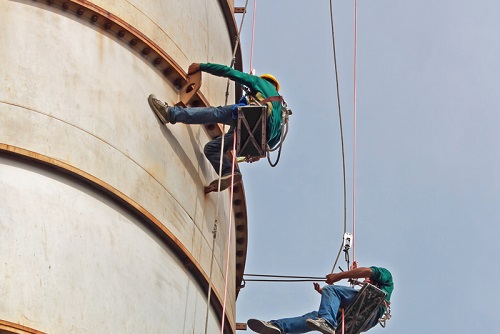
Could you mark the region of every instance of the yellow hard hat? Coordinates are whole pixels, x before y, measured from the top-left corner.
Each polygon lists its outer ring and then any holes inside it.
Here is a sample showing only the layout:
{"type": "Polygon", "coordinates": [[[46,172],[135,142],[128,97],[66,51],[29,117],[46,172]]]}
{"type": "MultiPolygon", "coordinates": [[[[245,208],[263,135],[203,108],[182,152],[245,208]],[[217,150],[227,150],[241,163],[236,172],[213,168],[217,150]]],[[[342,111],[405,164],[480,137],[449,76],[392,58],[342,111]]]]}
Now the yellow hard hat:
{"type": "Polygon", "coordinates": [[[281,90],[280,89],[280,85],[278,81],[273,75],[269,74],[264,74],[259,77],[261,78],[271,82],[272,83],[276,86],[277,91],[281,90]]]}

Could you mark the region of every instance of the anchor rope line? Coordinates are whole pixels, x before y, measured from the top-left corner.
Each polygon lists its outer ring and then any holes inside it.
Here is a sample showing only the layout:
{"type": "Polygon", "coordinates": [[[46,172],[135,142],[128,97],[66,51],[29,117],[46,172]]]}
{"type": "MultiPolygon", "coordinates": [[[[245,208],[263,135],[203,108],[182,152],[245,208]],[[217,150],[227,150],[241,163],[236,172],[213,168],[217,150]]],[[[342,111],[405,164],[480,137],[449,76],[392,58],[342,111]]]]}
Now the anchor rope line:
{"type": "Polygon", "coordinates": [[[342,308],[342,334],[346,333],[345,332],[345,317],[344,308],[342,308]]]}
{"type": "Polygon", "coordinates": [[[253,74],[253,57],[254,45],[255,25],[257,5],[257,0],[254,0],[254,5],[252,23],[251,38],[250,57],[250,73],[253,74]]]}
{"type": "Polygon", "coordinates": [[[325,277],[311,276],[298,276],[284,275],[280,275],[260,274],[244,274],[244,276],[253,277],[259,277],[278,278],[287,278],[306,279],[310,279],[321,280],[326,279],[325,277]]]}
{"type": "Polygon", "coordinates": [[[354,85],[353,90],[353,99],[354,97],[353,106],[354,112],[353,121],[354,130],[353,137],[354,135],[353,150],[353,201],[352,224],[352,237],[353,263],[355,260],[355,243],[356,208],[356,180],[357,176],[356,172],[357,158],[357,0],[354,0],[354,48],[353,55],[354,59],[353,63],[354,70],[353,77],[354,75],[353,82],[354,85]]]}
{"type": "MultiPolygon", "coordinates": [[[[221,334],[223,334],[224,326],[225,322],[224,317],[226,307],[227,291],[227,287],[229,268],[229,264],[230,250],[231,240],[232,218],[233,207],[234,206],[230,205],[229,220],[228,229],[227,233],[228,233],[227,249],[226,256],[226,269],[224,281],[225,284],[224,289],[224,294],[222,314],[221,327],[221,334]]],[[[231,180],[231,184],[234,184],[234,174],[236,155],[236,147],[237,135],[235,130],[234,132],[233,149],[232,172],[231,180]]],[[[233,203],[234,188],[232,185],[230,188],[230,203],[233,203]]]]}
{"type": "MultiPolygon", "coordinates": [[[[342,166],[343,170],[343,206],[344,204],[343,213],[343,221],[344,235],[347,230],[347,195],[346,174],[345,151],[343,128],[339,87],[338,68],[336,56],[335,35],[334,26],[333,11],[333,7],[332,0],[329,1],[330,7],[330,14],[331,34],[333,53],[334,73],[335,71],[336,88],[337,102],[339,122],[341,145],[342,166]]],[[[337,265],[343,246],[343,239],[340,247],[332,268],[331,272],[333,273],[337,265]]]]}
{"type": "MultiPolygon", "coordinates": [[[[225,124],[222,125],[221,142],[218,183],[217,187],[218,191],[214,224],[212,232],[213,236],[211,258],[209,272],[209,280],[207,296],[207,302],[204,333],[207,334],[208,328],[208,320],[212,287],[212,283],[213,265],[215,253],[215,241],[217,236],[219,208],[221,197],[222,195],[220,191],[222,179],[222,164],[224,151],[225,133],[225,124]]],[[[248,4],[248,0],[246,0],[242,17],[236,38],[235,45],[233,50],[230,68],[234,66],[236,54],[239,45],[241,32],[245,17],[248,4]]],[[[228,78],[227,81],[225,96],[225,105],[227,105],[229,94],[229,89],[230,81],[228,78]]],[[[225,311],[223,310],[221,317],[221,329],[224,325],[225,311]]],[[[231,178],[231,182],[233,182],[234,174],[234,159],[233,162],[233,170],[231,178]]],[[[231,192],[233,191],[231,186],[231,192]]],[[[232,205],[230,205],[230,206],[232,210],[232,205]]],[[[236,136],[234,136],[235,140],[236,136]]]]}
{"type": "Polygon", "coordinates": [[[258,274],[244,274],[244,281],[247,282],[308,282],[312,281],[314,282],[321,281],[325,281],[327,277],[311,276],[302,276],[280,275],[258,274]],[[245,278],[247,277],[256,277],[254,278],[245,278]]]}
{"type": "Polygon", "coordinates": [[[244,279],[246,283],[247,282],[278,282],[282,283],[289,282],[316,282],[320,280],[323,281],[325,280],[324,276],[322,279],[244,279]]]}

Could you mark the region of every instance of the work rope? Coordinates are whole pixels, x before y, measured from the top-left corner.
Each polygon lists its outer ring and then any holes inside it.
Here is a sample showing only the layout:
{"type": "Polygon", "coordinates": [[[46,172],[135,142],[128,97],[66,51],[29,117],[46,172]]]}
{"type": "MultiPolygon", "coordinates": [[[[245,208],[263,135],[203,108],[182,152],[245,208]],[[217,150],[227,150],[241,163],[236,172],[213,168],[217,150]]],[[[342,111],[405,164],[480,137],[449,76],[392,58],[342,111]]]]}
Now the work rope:
{"type": "Polygon", "coordinates": [[[250,56],[250,73],[253,74],[253,58],[254,42],[255,28],[256,10],[256,4],[257,0],[254,0],[254,5],[252,23],[251,39],[250,56]]]}
{"type": "Polygon", "coordinates": [[[353,82],[354,86],[353,89],[354,93],[353,100],[354,117],[353,125],[354,129],[353,138],[354,142],[353,143],[353,198],[352,229],[353,241],[352,245],[353,255],[353,261],[355,261],[355,245],[354,238],[355,234],[356,208],[356,180],[357,176],[356,172],[357,158],[357,0],[354,0],[354,52],[353,50],[354,58],[354,65],[353,82]]]}
{"type": "MultiPolygon", "coordinates": [[[[209,273],[209,282],[207,296],[207,302],[205,324],[205,334],[207,334],[208,326],[208,320],[212,287],[212,278],[215,247],[215,241],[217,236],[219,207],[221,195],[220,190],[221,189],[222,165],[224,152],[225,132],[225,126],[223,123],[221,137],[221,143],[219,167],[219,176],[217,189],[218,193],[216,207],[214,226],[212,232],[213,236],[211,257],[209,273]]],[[[242,17],[237,34],[230,67],[234,66],[236,54],[240,40],[240,35],[246,13],[248,2],[248,0],[246,0],[242,17]]],[[[229,93],[229,78],[227,82],[225,97],[225,106],[227,104],[229,93]]],[[[223,310],[221,317],[221,334],[223,333],[225,314],[225,310],[223,310]]],[[[226,295],[227,289],[227,275],[226,273],[225,282],[224,295],[226,295]]],[[[231,179],[232,184],[234,177],[234,158],[233,161],[233,167],[231,179]]],[[[231,187],[231,199],[233,195],[233,187],[231,187]]],[[[232,215],[232,204],[230,213],[232,215]]],[[[230,231],[229,229],[228,239],[230,235],[230,231]]],[[[233,139],[236,140],[236,134],[233,139]]],[[[230,216],[230,225],[232,220],[230,216]]],[[[224,307],[225,305],[225,296],[224,298],[224,307]]],[[[233,156],[236,154],[233,151],[233,156]]],[[[228,249],[229,247],[229,241],[228,243],[228,249]]]]}
{"type": "MultiPolygon", "coordinates": [[[[337,104],[338,108],[339,122],[340,133],[341,143],[341,149],[343,173],[343,190],[344,212],[343,224],[344,226],[344,236],[347,230],[347,211],[346,172],[345,155],[344,140],[342,120],[341,108],[339,87],[338,70],[336,55],[335,38],[334,28],[333,11],[333,7],[332,0],[330,0],[330,18],[331,28],[332,44],[333,52],[334,68],[336,83],[337,104]]],[[[335,260],[332,268],[331,273],[333,273],[337,265],[338,260],[342,251],[344,244],[344,240],[343,240],[335,260]]]]}
{"type": "Polygon", "coordinates": [[[324,277],[299,276],[279,275],[257,274],[244,274],[244,281],[247,282],[296,282],[319,281],[324,281],[327,279],[324,277]],[[245,278],[247,277],[257,277],[255,278],[245,278]]]}
{"type": "MultiPolygon", "coordinates": [[[[231,239],[232,217],[233,207],[234,206],[230,205],[229,219],[228,230],[228,236],[226,258],[226,269],[224,283],[225,283],[224,290],[224,294],[222,314],[221,334],[223,334],[224,326],[225,322],[224,317],[226,307],[227,291],[227,280],[229,269],[229,262],[231,239]]],[[[236,145],[237,137],[236,131],[234,132],[233,149],[232,170],[231,183],[232,185],[234,181],[234,174],[236,155],[236,145]]],[[[230,197],[230,203],[233,203],[234,188],[231,186],[230,197]]]]}

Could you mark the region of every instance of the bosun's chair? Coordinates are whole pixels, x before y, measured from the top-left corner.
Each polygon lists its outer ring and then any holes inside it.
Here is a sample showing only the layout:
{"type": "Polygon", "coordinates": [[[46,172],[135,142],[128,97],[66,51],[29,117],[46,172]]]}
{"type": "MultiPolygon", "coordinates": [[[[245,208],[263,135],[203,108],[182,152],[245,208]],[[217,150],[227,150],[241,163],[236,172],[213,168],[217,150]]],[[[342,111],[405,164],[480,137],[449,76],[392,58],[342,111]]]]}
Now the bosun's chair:
{"type": "MultiPolygon", "coordinates": [[[[346,308],[344,318],[344,334],[359,334],[361,331],[371,318],[377,311],[380,305],[384,302],[386,295],[387,294],[372,284],[364,283],[364,286],[359,291],[354,302],[346,308]]],[[[342,316],[340,311],[337,317],[338,329],[342,328],[342,316]]]]}
{"type": "Polygon", "coordinates": [[[257,157],[261,158],[266,156],[266,144],[267,146],[266,138],[267,106],[250,105],[248,106],[244,106],[238,107],[237,131],[236,136],[237,136],[236,151],[237,157],[244,157],[248,158],[257,157]]]}

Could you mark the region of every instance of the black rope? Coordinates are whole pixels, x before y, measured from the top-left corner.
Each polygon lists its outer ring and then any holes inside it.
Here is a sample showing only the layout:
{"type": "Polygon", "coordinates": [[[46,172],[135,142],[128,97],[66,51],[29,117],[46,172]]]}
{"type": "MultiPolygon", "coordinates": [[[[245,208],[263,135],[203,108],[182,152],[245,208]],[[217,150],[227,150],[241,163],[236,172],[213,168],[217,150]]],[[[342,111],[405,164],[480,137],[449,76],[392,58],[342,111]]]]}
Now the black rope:
{"type": "Polygon", "coordinates": [[[244,274],[244,278],[245,282],[299,282],[320,281],[324,281],[327,279],[324,277],[299,276],[282,275],[278,275],[256,274],[244,274]],[[257,278],[245,278],[247,277],[259,277],[257,278]]]}
{"type": "MultiPolygon", "coordinates": [[[[316,282],[319,280],[315,279],[245,279],[246,282],[290,282],[316,282]]],[[[326,280],[325,279],[324,276],[321,280],[322,281],[326,280]]]]}
{"type": "Polygon", "coordinates": [[[278,275],[260,274],[244,274],[244,276],[257,277],[263,277],[282,278],[288,278],[307,279],[313,279],[320,280],[325,279],[324,275],[323,277],[303,276],[298,276],[282,275],[278,275]]]}
{"type": "MultiPolygon", "coordinates": [[[[334,30],[333,9],[332,0],[330,0],[330,17],[331,27],[332,43],[333,53],[334,67],[336,82],[337,103],[338,107],[339,122],[341,142],[342,154],[343,178],[344,204],[344,235],[347,229],[346,216],[347,207],[346,200],[347,202],[346,185],[346,177],[345,156],[344,141],[342,119],[341,110],[340,95],[339,88],[338,69],[337,65],[336,54],[335,39],[334,30]]],[[[339,258],[342,251],[342,244],[341,244],[331,272],[333,272],[337,264],[339,258]]]]}

